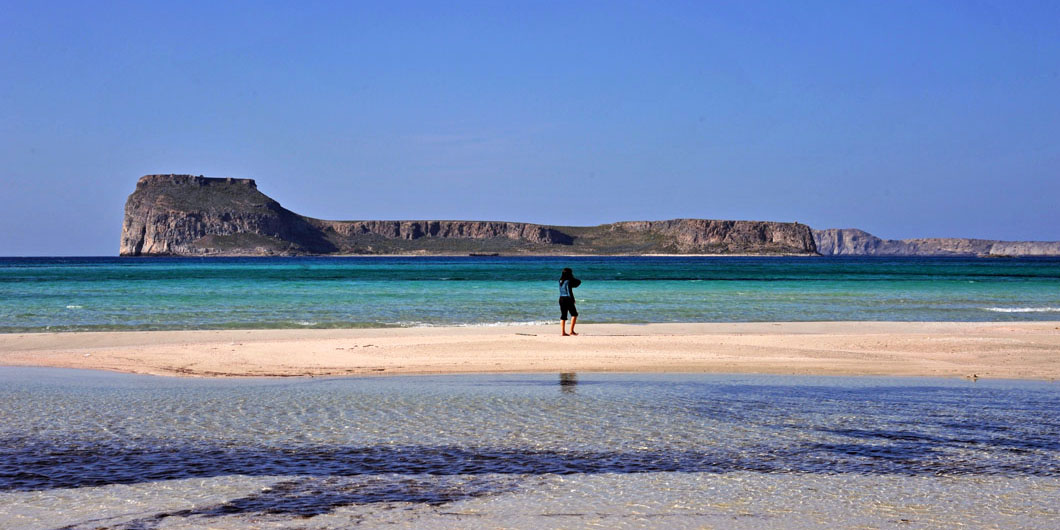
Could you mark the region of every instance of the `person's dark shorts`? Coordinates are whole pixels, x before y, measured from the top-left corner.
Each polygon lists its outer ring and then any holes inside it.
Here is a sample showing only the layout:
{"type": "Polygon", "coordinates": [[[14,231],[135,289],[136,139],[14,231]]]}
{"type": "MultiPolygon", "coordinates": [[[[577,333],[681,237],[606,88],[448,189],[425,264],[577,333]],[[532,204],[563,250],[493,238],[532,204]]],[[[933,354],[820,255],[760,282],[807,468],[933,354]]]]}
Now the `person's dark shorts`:
{"type": "Polygon", "coordinates": [[[563,297],[559,297],[559,303],[561,314],[561,320],[568,320],[568,312],[573,317],[578,317],[578,312],[575,305],[575,300],[571,297],[561,296],[563,297]]]}

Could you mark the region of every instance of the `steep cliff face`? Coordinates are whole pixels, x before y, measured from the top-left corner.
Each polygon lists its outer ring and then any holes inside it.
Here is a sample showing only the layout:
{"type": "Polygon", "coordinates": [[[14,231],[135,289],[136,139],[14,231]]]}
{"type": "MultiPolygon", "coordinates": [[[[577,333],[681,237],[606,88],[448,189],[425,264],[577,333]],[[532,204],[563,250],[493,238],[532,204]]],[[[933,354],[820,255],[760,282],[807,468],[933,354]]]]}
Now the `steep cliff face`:
{"type": "Polygon", "coordinates": [[[789,254],[815,255],[813,235],[807,226],[794,223],[684,219],[665,221],[627,222],[591,227],[566,227],[495,221],[327,221],[300,216],[282,207],[279,203],[258,191],[254,180],[214,178],[186,175],[149,175],[141,178],[126,204],[120,251],[123,256],[158,255],[285,255],[308,254],[456,254],[476,252],[493,252],[513,254],[594,254],[707,253],[789,254]]]}
{"type": "Polygon", "coordinates": [[[957,238],[931,238],[896,240],[885,240],[858,229],[828,229],[826,230],[813,230],[813,236],[819,253],[826,256],[1053,256],[1060,255],[1060,242],[1017,242],[977,239],[957,238]]]}
{"type": "Polygon", "coordinates": [[[990,255],[995,256],[1060,256],[1060,242],[1055,241],[1051,242],[1041,241],[1024,242],[1010,241],[998,241],[990,248],[990,255]]]}
{"type": "Polygon", "coordinates": [[[816,254],[816,249],[811,230],[808,226],[796,223],[694,219],[676,219],[663,221],[641,221],[621,222],[602,226],[583,235],[586,245],[593,242],[606,243],[608,239],[618,240],[614,244],[634,245],[643,245],[642,252],[659,252],[683,254],[816,254]]]}
{"type": "Polygon", "coordinates": [[[391,239],[414,240],[426,237],[449,239],[483,239],[504,238],[512,240],[520,240],[536,244],[555,244],[568,245],[572,243],[571,237],[556,230],[545,226],[523,223],[480,221],[316,221],[321,228],[347,238],[370,235],[391,239]]]}

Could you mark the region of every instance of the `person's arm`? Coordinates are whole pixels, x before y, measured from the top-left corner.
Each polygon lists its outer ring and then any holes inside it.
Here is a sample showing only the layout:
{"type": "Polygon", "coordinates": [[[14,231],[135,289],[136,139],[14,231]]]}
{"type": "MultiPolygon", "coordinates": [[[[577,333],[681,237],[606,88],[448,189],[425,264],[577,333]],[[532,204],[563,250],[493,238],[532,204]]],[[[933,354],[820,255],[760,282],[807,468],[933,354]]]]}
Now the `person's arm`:
{"type": "Polygon", "coordinates": [[[579,286],[581,282],[582,281],[576,278],[572,278],[570,281],[570,288],[574,288],[579,286]]]}

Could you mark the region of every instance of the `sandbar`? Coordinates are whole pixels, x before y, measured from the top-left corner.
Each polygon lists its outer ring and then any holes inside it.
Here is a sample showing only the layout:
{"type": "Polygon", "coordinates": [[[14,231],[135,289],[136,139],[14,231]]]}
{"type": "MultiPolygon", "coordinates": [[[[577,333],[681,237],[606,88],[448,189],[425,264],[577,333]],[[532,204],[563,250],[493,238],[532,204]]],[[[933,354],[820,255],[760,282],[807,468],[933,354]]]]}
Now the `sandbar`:
{"type": "Polygon", "coordinates": [[[155,375],[201,377],[287,377],[413,374],[596,372],[756,373],[760,374],[918,376],[1055,380],[1060,378],[1060,322],[973,323],[969,322],[769,322],[761,323],[619,324],[580,324],[578,337],[560,337],[559,325],[343,329],[211,330],[179,331],[26,333],[0,334],[0,365],[93,369],[155,375]]]}

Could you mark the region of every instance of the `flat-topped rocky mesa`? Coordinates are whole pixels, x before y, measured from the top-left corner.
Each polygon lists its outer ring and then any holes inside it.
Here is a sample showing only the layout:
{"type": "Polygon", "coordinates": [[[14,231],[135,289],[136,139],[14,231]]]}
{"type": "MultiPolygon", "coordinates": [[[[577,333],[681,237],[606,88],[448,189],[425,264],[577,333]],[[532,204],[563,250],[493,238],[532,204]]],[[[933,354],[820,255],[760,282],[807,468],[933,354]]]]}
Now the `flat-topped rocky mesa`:
{"type": "Polygon", "coordinates": [[[254,180],[170,174],[143,176],[126,202],[120,249],[121,256],[196,255],[411,254],[450,254],[493,253],[530,255],[605,254],[767,254],[816,255],[816,248],[810,227],[796,223],[686,219],[624,222],[588,227],[553,226],[501,221],[408,220],[404,221],[329,221],[302,216],[288,210],[258,190],[254,180]]]}
{"type": "Polygon", "coordinates": [[[961,238],[929,238],[894,240],[882,239],[859,229],[829,229],[825,230],[812,230],[818,252],[826,256],[970,256],[993,257],[1016,256],[1060,256],[1060,242],[1036,241],[1007,241],[961,238]]]}

